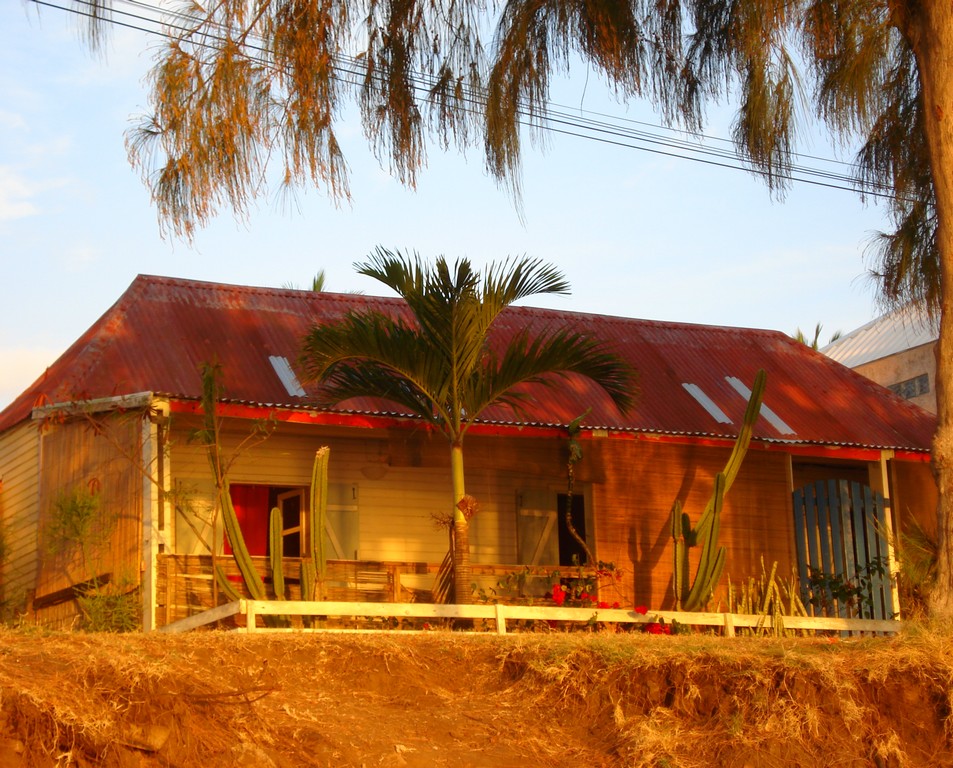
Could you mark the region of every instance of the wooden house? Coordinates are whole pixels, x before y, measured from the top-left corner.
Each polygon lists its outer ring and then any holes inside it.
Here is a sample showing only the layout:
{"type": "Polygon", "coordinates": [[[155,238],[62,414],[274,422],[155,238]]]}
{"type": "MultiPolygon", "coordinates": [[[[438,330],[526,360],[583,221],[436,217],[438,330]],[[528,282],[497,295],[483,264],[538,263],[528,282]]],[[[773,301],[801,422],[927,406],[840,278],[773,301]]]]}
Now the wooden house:
{"type": "MultiPolygon", "coordinates": [[[[76,597],[89,583],[111,584],[117,594],[135,594],[147,630],[209,607],[220,599],[210,562],[228,563],[206,448],[194,435],[201,426],[201,366],[217,362],[225,384],[219,412],[233,500],[250,550],[266,570],[268,512],[274,505],[284,510],[283,551],[288,568],[302,555],[310,518],[307,500],[315,450],[327,444],[331,450],[326,538],[329,549],[328,588],[336,598],[426,599],[448,548],[448,533],[436,520],[450,505],[449,452],[444,436],[392,404],[357,400],[322,410],[294,373],[301,340],[312,324],[330,322],[351,310],[403,311],[398,299],[236,286],[142,275],[32,386],[0,414],[0,515],[4,540],[0,594],[8,612],[18,611],[47,625],[69,626],[77,615],[76,597]],[[86,546],[61,547],[67,511],[77,518],[86,546]]],[[[878,536],[910,515],[931,521],[937,495],[928,462],[935,417],[779,332],[650,321],[520,307],[505,311],[498,332],[566,325],[604,340],[639,370],[637,405],[623,416],[593,383],[572,377],[536,389],[521,416],[501,407],[485,413],[466,441],[467,485],[481,507],[470,526],[475,578],[488,593],[508,574],[568,573],[579,553],[563,523],[567,489],[568,425],[582,414],[582,459],[576,464],[572,519],[598,560],[614,564],[622,576],[606,587],[605,601],[659,608],[673,606],[670,510],[677,499],[693,519],[701,513],[734,442],[757,370],[767,370],[767,390],[752,444],[722,513],[721,540],[728,548],[726,573],[734,582],[760,572],[762,559],[785,575],[808,565],[813,546],[852,553],[845,562],[857,561],[856,541],[878,536]],[[861,499],[878,497],[883,518],[876,530],[861,499]],[[827,513],[843,505],[843,518],[827,513]]]]}

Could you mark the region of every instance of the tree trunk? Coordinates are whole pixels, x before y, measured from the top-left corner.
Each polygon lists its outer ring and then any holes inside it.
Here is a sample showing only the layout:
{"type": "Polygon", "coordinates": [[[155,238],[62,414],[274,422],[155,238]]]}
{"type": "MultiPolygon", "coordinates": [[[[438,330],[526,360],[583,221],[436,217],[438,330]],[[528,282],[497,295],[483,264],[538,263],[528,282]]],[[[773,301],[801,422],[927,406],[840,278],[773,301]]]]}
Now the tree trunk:
{"type": "Polygon", "coordinates": [[[454,442],[451,446],[451,466],[454,507],[453,511],[454,529],[453,573],[454,603],[461,605],[472,603],[471,575],[469,540],[469,523],[466,511],[466,504],[461,504],[466,496],[465,489],[462,445],[454,442]]]}
{"type": "Polygon", "coordinates": [[[453,576],[454,592],[454,604],[465,605],[472,603],[471,573],[469,553],[469,535],[468,531],[469,525],[467,520],[454,520],[454,572],[453,576]]]}
{"type": "Polygon", "coordinates": [[[937,240],[941,272],[941,310],[937,362],[936,386],[938,419],[933,446],[933,468],[939,492],[937,515],[938,558],[937,582],[930,597],[931,612],[935,617],[953,619],[953,3],[926,0],[921,3],[908,3],[911,15],[906,33],[916,55],[924,103],[925,137],[936,191],[937,240]]]}

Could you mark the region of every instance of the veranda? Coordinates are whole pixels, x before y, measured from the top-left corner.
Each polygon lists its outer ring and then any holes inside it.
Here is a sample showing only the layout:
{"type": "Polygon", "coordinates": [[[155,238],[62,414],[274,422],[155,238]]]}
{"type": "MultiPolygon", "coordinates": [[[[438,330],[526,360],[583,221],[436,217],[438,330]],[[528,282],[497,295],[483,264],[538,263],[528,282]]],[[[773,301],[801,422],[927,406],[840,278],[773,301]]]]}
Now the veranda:
{"type": "MultiPolygon", "coordinates": [[[[217,624],[244,631],[375,631],[392,629],[411,619],[401,631],[421,630],[428,622],[464,620],[467,626],[506,634],[508,620],[536,626],[537,622],[548,628],[587,627],[643,629],[647,626],[680,626],[716,630],[731,638],[741,629],[770,634],[776,629],[808,633],[822,632],[842,635],[896,633],[902,629],[901,621],[798,616],[704,612],[652,611],[619,607],[561,607],[544,600],[516,601],[499,600],[470,606],[439,604],[431,592],[402,586],[402,576],[427,574],[435,580],[442,565],[420,562],[328,561],[321,601],[301,601],[299,577],[300,560],[289,558],[284,563],[286,599],[269,600],[231,599],[217,583],[213,570],[216,565],[222,568],[237,591],[241,591],[240,577],[233,558],[189,555],[161,555],[159,565],[157,625],[161,631],[179,632],[217,624]],[[283,616],[282,627],[266,617],[283,616]]],[[[525,573],[523,566],[472,565],[474,578],[499,581],[525,573]]],[[[259,574],[270,584],[268,558],[253,558],[259,574]]]]}

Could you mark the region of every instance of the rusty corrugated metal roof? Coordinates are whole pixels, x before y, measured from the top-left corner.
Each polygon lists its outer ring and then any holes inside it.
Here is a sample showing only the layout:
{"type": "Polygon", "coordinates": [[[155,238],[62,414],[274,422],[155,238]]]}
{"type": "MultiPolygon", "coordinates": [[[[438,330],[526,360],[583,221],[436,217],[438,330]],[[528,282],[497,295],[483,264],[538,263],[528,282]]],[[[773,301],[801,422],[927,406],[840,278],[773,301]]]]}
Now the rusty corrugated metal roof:
{"type": "MultiPolygon", "coordinates": [[[[553,387],[537,387],[522,416],[502,407],[486,411],[481,421],[511,424],[565,425],[590,408],[584,425],[621,431],[706,437],[734,437],[746,406],[745,385],[750,386],[759,367],[768,370],[766,408],[754,431],[756,440],[929,451],[935,417],[780,332],[652,321],[514,306],[503,314],[498,331],[504,335],[520,330],[567,325],[605,341],[639,370],[640,393],[632,412],[622,416],[597,386],[579,376],[560,380],[553,387]]],[[[227,400],[294,409],[312,409],[316,402],[313,391],[296,390],[282,363],[296,360],[301,339],[312,324],[333,321],[349,310],[371,308],[386,312],[402,312],[401,300],[357,295],[236,286],[140,275],[120,299],[49,368],[33,385],[0,414],[0,432],[27,418],[35,404],[105,397],[147,391],[185,400],[198,400],[201,394],[200,365],[215,360],[222,364],[227,400]]],[[[401,413],[389,403],[352,400],[335,410],[354,413],[401,413]]]]}

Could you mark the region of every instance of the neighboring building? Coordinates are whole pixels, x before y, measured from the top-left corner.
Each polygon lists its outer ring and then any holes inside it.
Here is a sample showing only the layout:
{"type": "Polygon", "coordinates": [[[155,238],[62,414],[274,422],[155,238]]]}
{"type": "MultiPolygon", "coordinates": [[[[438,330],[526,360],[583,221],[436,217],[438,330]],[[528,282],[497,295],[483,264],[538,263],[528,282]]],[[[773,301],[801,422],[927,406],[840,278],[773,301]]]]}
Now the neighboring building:
{"type": "Polygon", "coordinates": [[[935,324],[914,308],[909,306],[888,313],[841,337],[821,350],[823,354],[852,369],[908,400],[935,414],[937,410],[935,389],[937,328],[935,324]]]}
{"type": "MultiPolygon", "coordinates": [[[[75,587],[99,576],[141,596],[143,628],[149,629],[203,609],[223,599],[211,576],[212,556],[227,564],[206,450],[192,437],[201,424],[201,365],[220,363],[226,387],[220,410],[231,488],[251,552],[265,562],[267,515],[274,505],[285,511],[283,550],[291,582],[296,559],[310,557],[301,534],[311,524],[307,503],[314,452],[330,445],[330,500],[325,538],[330,553],[329,582],[337,598],[425,599],[447,549],[448,534],[432,520],[450,504],[449,453],[445,438],[392,403],[359,399],[325,410],[294,375],[301,339],[312,324],[330,322],[353,310],[404,311],[400,299],[235,286],[140,275],[110,309],[0,415],[0,514],[9,554],[0,566],[1,598],[48,625],[67,625],[76,616],[75,587]],[[93,493],[108,527],[94,557],[52,552],[53,521],[64,499],[82,500],[93,493]],[[274,427],[270,437],[239,450],[239,445],[261,419],[274,427]]],[[[566,499],[567,425],[585,413],[579,438],[584,456],[575,468],[574,523],[599,560],[613,562],[624,574],[607,599],[631,606],[672,607],[671,510],[676,498],[696,521],[733,446],[757,370],[768,371],[766,397],[747,458],[724,506],[720,540],[729,550],[726,572],[735,583],[777,560],[780,575],[805,566],[803,504],[793,502],[802,487],[825,492],[829,481],[850,480],[829,502],[856,506],[855,535],[809,515],[826,549],[832,541],[852,552],[882,534],[863,518],[863,493],[889,496],[894,523],[912,515],[929,522],[937,496],[928,461],[935,418],[780,332],[660,322],[520,307],[505,311],[498,330],[504,337],[518,330],[562,326],[603,339],[640,371],[638,404],[624,417],[598,387],[577,376],[532,389],[520,415],[501,407],[487,411],[466,439],[467,486],[481,505],[470,526],[474,572],[485,587],[526,566],[541,571],[571,568],[573,550],[562,521],[566,499]]]]}

